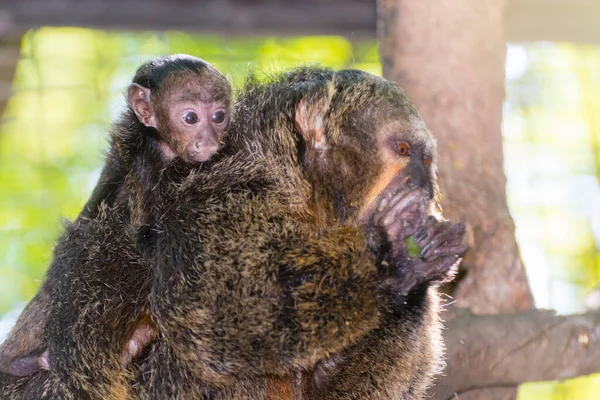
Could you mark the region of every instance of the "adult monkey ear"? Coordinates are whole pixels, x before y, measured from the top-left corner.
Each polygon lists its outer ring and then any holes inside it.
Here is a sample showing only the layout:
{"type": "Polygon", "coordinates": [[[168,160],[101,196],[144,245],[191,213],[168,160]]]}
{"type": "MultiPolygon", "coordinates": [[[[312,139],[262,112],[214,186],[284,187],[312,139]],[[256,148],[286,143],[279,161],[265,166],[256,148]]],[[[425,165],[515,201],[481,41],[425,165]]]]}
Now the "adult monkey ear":
{"type": "Polygon", "coordinates": [[[308,95],[301,99],[296,109],[295,118],[295,122],[306,144],[308,149],[320,151],[325,151],[328,147],[328,143],[325,130],[325,117],[335,90],[332,82],[328,82],[324,91],[319,91],[313,95],[308,95]]]}
{"type": "Polygon", "coordinates": [[[149,127],[157,128],[155,117],[151,104],[151,90],[133,82],[128,89],[128,102],[140,122],[146,126],[149,127]]]}

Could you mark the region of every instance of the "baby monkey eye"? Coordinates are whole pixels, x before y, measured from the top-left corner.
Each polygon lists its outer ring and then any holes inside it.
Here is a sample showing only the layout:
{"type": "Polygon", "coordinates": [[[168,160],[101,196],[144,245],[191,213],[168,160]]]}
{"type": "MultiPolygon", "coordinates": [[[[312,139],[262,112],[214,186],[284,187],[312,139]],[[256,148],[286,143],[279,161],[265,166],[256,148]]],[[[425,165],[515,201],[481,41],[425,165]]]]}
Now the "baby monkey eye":
{"type": "Polygon", "coordinates": [[[399,142],[397,146],[397,151],[400,156],[406,156],[410,155],[410,147],[408,143],[404,142],[399,142]]]}
{"type": "Polygon", "coordinates": [[[213,113],[211,118],[213,122],[219,124],[225,121],[225,112],[220,110],[218,111],[216,111],[213,113]]]}
{"type": "Polygon", "coordinates": [[[187,112],[183,117],[183,118],[186,123],[191,125],[196,123],[197,121],[198,123],[198,117],[196,113],[192,112],[187,112]]]}

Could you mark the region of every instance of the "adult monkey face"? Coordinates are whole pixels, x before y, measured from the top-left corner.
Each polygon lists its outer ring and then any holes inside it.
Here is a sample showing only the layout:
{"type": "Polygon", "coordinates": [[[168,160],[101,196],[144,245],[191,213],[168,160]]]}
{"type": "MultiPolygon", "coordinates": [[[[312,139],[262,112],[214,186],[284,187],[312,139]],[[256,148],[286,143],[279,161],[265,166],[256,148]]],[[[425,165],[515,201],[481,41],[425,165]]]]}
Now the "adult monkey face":
{"type": "Polygon", "coordinates": [[[346,70],[335,73],[330,82],[304,97],[296,109],[296,124],[308,146],[304,159],[308,170],[317,174],[313,179],[315,185],[323,186],[317,178],[325,180],[331,189],[321,188],[335,205],[339,218],[365,222],[369,219],[381,201],[397,194],[400,189],[421,189],[427,201],[432,201],[437,191],[435,167],[435,142],[419,115],[403,92],[388,81],[360,71],[346,70]]]}
{"type": "Polygon", "coordinates": [[[320,82],[303,97],[296,110],[296,125],[307,145],[303,158],[315,189],[316,204],[330,204],[338,221],[356,223],[365,227],[371,247],[377,252],[391,249],[389,264],[405,263],[409,256],[403,239],[413,236],[421,252],[416,259],[427,263],[413,267],[410,272],[416,282],[407,277],[407,288],[421,281],[441,278],[453,267],[466,248],[461,244],[464,228],[462,224],[452,224],[437,220],[435,198],[437,193],[435,141],[422,120],[402,90],[385,80],[360,71],[346,70],[334,73],[327,83],[320,82]]]}

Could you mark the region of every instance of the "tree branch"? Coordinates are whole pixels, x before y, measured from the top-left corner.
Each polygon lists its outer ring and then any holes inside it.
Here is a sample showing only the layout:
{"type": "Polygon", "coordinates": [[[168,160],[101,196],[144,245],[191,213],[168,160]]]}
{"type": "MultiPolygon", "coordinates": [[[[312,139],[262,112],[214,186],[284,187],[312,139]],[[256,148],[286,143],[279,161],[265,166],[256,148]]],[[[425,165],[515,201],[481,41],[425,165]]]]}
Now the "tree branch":
{"type": "Polygon", "coordinates": [[[552,311],[536,310],[521,313],[487,316],[478,316],[464,310],[459,310],[455,317],[448,321],[445,336],[448,364],[437,384],[435,399],[446,400],[453,398],[454,394],[462,394],[475,389],[505,387],[512,387],[524,382],[558,380],[589,374],[600,371],[600,312],[593,312],[580,315],[556,316],[552,311]]]}

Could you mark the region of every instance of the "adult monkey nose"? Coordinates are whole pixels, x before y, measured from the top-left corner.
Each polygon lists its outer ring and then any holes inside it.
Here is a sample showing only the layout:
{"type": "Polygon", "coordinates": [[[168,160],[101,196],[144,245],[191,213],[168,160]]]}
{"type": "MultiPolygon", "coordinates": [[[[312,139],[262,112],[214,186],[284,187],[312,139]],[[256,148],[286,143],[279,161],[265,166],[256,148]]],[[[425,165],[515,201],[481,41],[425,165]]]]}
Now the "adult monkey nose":
{"type": "Polygon", "coordinates": [[[434,192],[433,184],[429,170],[423,165],[419,163],[411,161],[406,167],[404,171],[405,176],[403,179],[403,187],[410,187],[416,189],[418,188],[423,189],[429,194],[429,199],[433,198],[434,192]]]}

